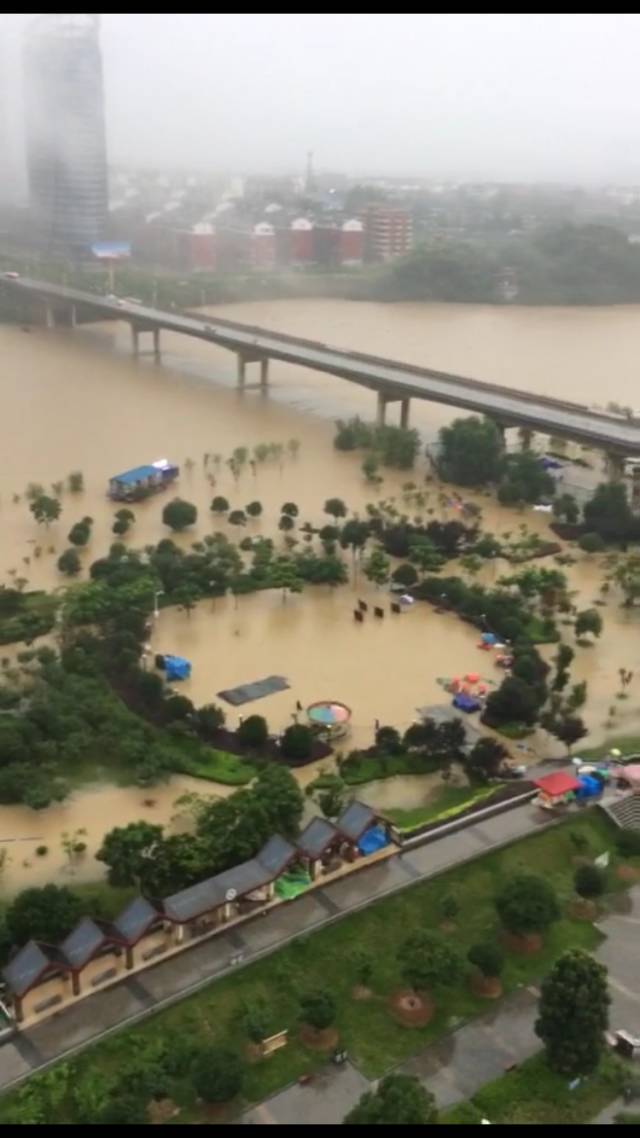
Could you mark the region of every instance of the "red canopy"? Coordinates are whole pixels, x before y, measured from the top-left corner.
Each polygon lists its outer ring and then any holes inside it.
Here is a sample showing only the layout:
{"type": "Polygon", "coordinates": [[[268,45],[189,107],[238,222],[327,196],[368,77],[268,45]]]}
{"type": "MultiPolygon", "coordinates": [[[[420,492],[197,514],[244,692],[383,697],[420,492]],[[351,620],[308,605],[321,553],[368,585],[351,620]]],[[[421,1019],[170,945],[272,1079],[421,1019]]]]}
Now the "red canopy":
{"type": "Polygon", "coordinates": [[[581,784],[574,776],[560,771],[548,775],[534,781],[534,785],[538,787],[541,792],[550,797],[559,797],[569,792],[579,789],[581,784]]]}

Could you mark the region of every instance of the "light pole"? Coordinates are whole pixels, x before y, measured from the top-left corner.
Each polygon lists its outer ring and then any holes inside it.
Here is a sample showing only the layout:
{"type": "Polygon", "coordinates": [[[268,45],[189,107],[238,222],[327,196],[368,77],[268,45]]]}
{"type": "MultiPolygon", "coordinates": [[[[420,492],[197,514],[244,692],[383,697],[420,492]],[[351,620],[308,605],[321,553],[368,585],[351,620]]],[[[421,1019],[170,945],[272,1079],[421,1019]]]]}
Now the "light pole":
{"type": "Polygon", "coordinates": [[[164,590],[160,589],[154,591],[154,619],[158,619],[159,615],[158,598],[164,594],[164,590]]]}

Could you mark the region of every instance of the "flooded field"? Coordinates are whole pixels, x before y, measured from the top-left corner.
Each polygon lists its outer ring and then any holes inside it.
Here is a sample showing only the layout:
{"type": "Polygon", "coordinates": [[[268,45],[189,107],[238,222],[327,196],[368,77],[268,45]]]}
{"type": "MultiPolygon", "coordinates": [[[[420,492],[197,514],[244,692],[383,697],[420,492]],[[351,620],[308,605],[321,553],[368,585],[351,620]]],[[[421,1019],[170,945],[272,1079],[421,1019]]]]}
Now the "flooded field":
{"type": "MultiPolygon", "coordinates": [[[[129,355],[129,328],[121,323],[67,331],[0,327],[3,368],[3,461],[0,471],[0,581],[24,577],[28,588],[63,586],[55,565],[71,525],[85,515],[95,518],[91,543],[81,555],[86,566],[109,548],[114,509],[105,496],[110,475],[164,455],[184,466],[178,493],[199,506],[198,523],[178,540],[186,546],[219,528],[238,540],[245,533],[274,536],[282,502],[296,501],[300,521],[323,522],[324,499],[337,495],[355,512],[377,497],[394,498],[402,509],[402,484],[410,479],[422,487],[428,469],[423,459],[410,475],[386,471],[381,491],[373,492],[360,473],[361,457],[334,452],[332,419],[374,415],[374,394],[340,380],[272,362],[270,396],[235,391],[235,356],[192,340],[162,334],[163,364],[129,355]],[[63,517],[48,528],[36,526],[23,494],[29,481],[49,486],[75,469],[84,472],[85,491],[63,494],[63,517]],[[235,482],[224,462],[236,445],[252,448],[263,441],[285,443],[283,461],[246,469],[235,482]],[[223,494],[235,508],[260,499],[265,513],[241,532],[209,513],[212,494],[223,494]],[[222,455],[220,466],[204,465],[204,453],[222,455]],[[291,437],[300,441],[297,458],[286,453],[291,437]]],[[[196,703],[212,701],[219,690],[274,673],[288,677],[291,689],[244,707],[243,714],[263,713],[275,731],[290,723],[296,704],[329,697],[344,701],[353,709],[352,745],[369,745],[376,719],[404,728],[414,718],[416,708],[442,700],[440,678],[475,669],[496,676],[490,659],[476,651],[477,633],[451,616],[437,615],[426,605],[393,617],[384,598],[385,619],[355,624],[352,611],[358,598],[376,604],[382,595],[362,579],[335,590],[311,587],[283,603],[278,591],[203,602],[189,615],[175,609],[162,611],[153,630],[152,650],[185,654],[193,663],[192,679],[182,688],[196,703]]],[[[303,300],[229,306],[218,311],[233,317],[334,343],[586,402],[634,403],[637,374],[635,343],[636,309],[529,309],[439,305],[379,305],[303,300]]],[[[33,837],[33,843],[10,844],[1,886],[7,891],[53,878],[65,865],[59,834],[86,827],[88,851],[75,871],[77,881],[101,875],[93,854],[105,829],[142,817],[169,822],[175,800],[195,780],[177,779],[152,791],[91,787],[40,814],[21,807],[0,807],[0,837],[33,837]],[[50,847],[47,857],[35,858],[38,843],[50,847]]],[[[606,628],[595,648],[577,648],[572,678],[589,680],[589,701],[583,713],[595,739],[602,737],[620,666],[637,670],[638,615],[621,609],[615,596],[601,610],[606,628]]],[[[482,496],[483,526],[497,534],[514,533],[522,522],[541,533],[549,532],[546,516],[501,509],[482,496]]],[[[166,535],[160,516],[166,498],[135,505],[136,522],[126,542],[139,548],[166,535]]],[[[602,577],[599,558],[582,556],[568,571],[580,608],[594,603],[602,577]]],[[[445,407],[413,401],[412,422],[429,441],[452,415],[445,407]]],[[[616,706],[616,731],[638,726],[632,687],[630,700],[616,706]]],[[[436,518],[452,516],[433,484],[424,486],[436,518]]],[[[406,784],[395,805],[410,806],[406,784]]],[[[239,711],[228,708],[228,723],[235,725],[239,711]]],[[[548,740],[533,738],[534,746],[548,748],[548,740]]],[[[382,795],[390,806],[391,786],[382,795]]],[[[508,567],[491,568],[496,577],[508,567]]]]}

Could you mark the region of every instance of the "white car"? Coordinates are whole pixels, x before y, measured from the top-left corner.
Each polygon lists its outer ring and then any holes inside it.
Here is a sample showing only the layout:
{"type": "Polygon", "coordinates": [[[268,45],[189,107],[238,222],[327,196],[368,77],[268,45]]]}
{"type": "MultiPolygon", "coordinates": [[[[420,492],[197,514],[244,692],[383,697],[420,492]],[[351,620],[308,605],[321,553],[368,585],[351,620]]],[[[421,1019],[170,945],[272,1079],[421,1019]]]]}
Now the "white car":
{"type": "Polygon", "coordinates": [[[20,274],[15,271],[7,271],[3,273],[4,278],[9,279],[19,279],[20,274]]]}

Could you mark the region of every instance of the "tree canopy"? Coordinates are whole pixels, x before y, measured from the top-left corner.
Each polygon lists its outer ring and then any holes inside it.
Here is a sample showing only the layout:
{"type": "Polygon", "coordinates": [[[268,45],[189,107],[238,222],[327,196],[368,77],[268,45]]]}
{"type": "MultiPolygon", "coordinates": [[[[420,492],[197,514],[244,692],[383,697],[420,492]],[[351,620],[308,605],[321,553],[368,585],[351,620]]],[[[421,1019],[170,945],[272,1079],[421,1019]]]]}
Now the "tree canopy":
{"type": "Polygon", "coordinates": [[[419,930],[409,936],[401,946],[398,955],[403,977],[410,987],[419,992],[456,983],[463,971],[462,959],[456,948],[443,937],[436,933],[424,930],[419,930]]]}
{"type": "Polygon", "coordinates": [[[176,498],[166,504],[162,513],[162,522],[174,531],[181,531],[194,524],[197,518],[197,509],[195,505],[179,498],[176,498]]]}
{"type": "Polygon", "coordinates": [[[605,1033],[608,1027],[610,998],[608,993],[606,968],[580,949],[571,949],[562,954],[542,983],[538,1018],[535,1024],[535,1032],[545,1045],[547,1061],[552,1069],[563,1075],[574,1077],[588,1075],[596,1070],[605,1047],[605,1033]]]}
{"type": "Polygon", "coordinates": [[[457,419],[450,425],[440,429],[440,440],[442,448],[439,464],[443,477],[447,480],[464,486],[475,487],[497,481],[501,468],[503,449],[503,441],[500,433],[493,420],[470,417],[457,419]]]}
{"type": "Polygon", "coordinates": [[[399,1073],[384,1076],[375,1091],[368,1091],[363,1094],[358,1102],[344,1118],[343,1125],[386,1125],[393,1128],[398,1125],[417,1126],[437,1123],[438,1119],[435,1098],[422,1084],[417,1077],[399,1073]]]}
{"type": "Polygon", "coordinates": [[[495,903],[498,914],[505,928],[514,935],[524,935],[544,932],[560,915],[560,909],[554,889],[547,879],[531,874],[524,873],[515,875],[506,882],[496,897],[495,903]]]}
{"type": "Polygon", "coordinates": [[[84,913],[84,907],[81,899],[67,887],[48,884],[43,887],[35,887],[23,891],[12,901],[7,910],[5,919],[8,930],[16,943],[22,945],[32,938],[55,944],[59,943],[70,933],[84,913]]]}

